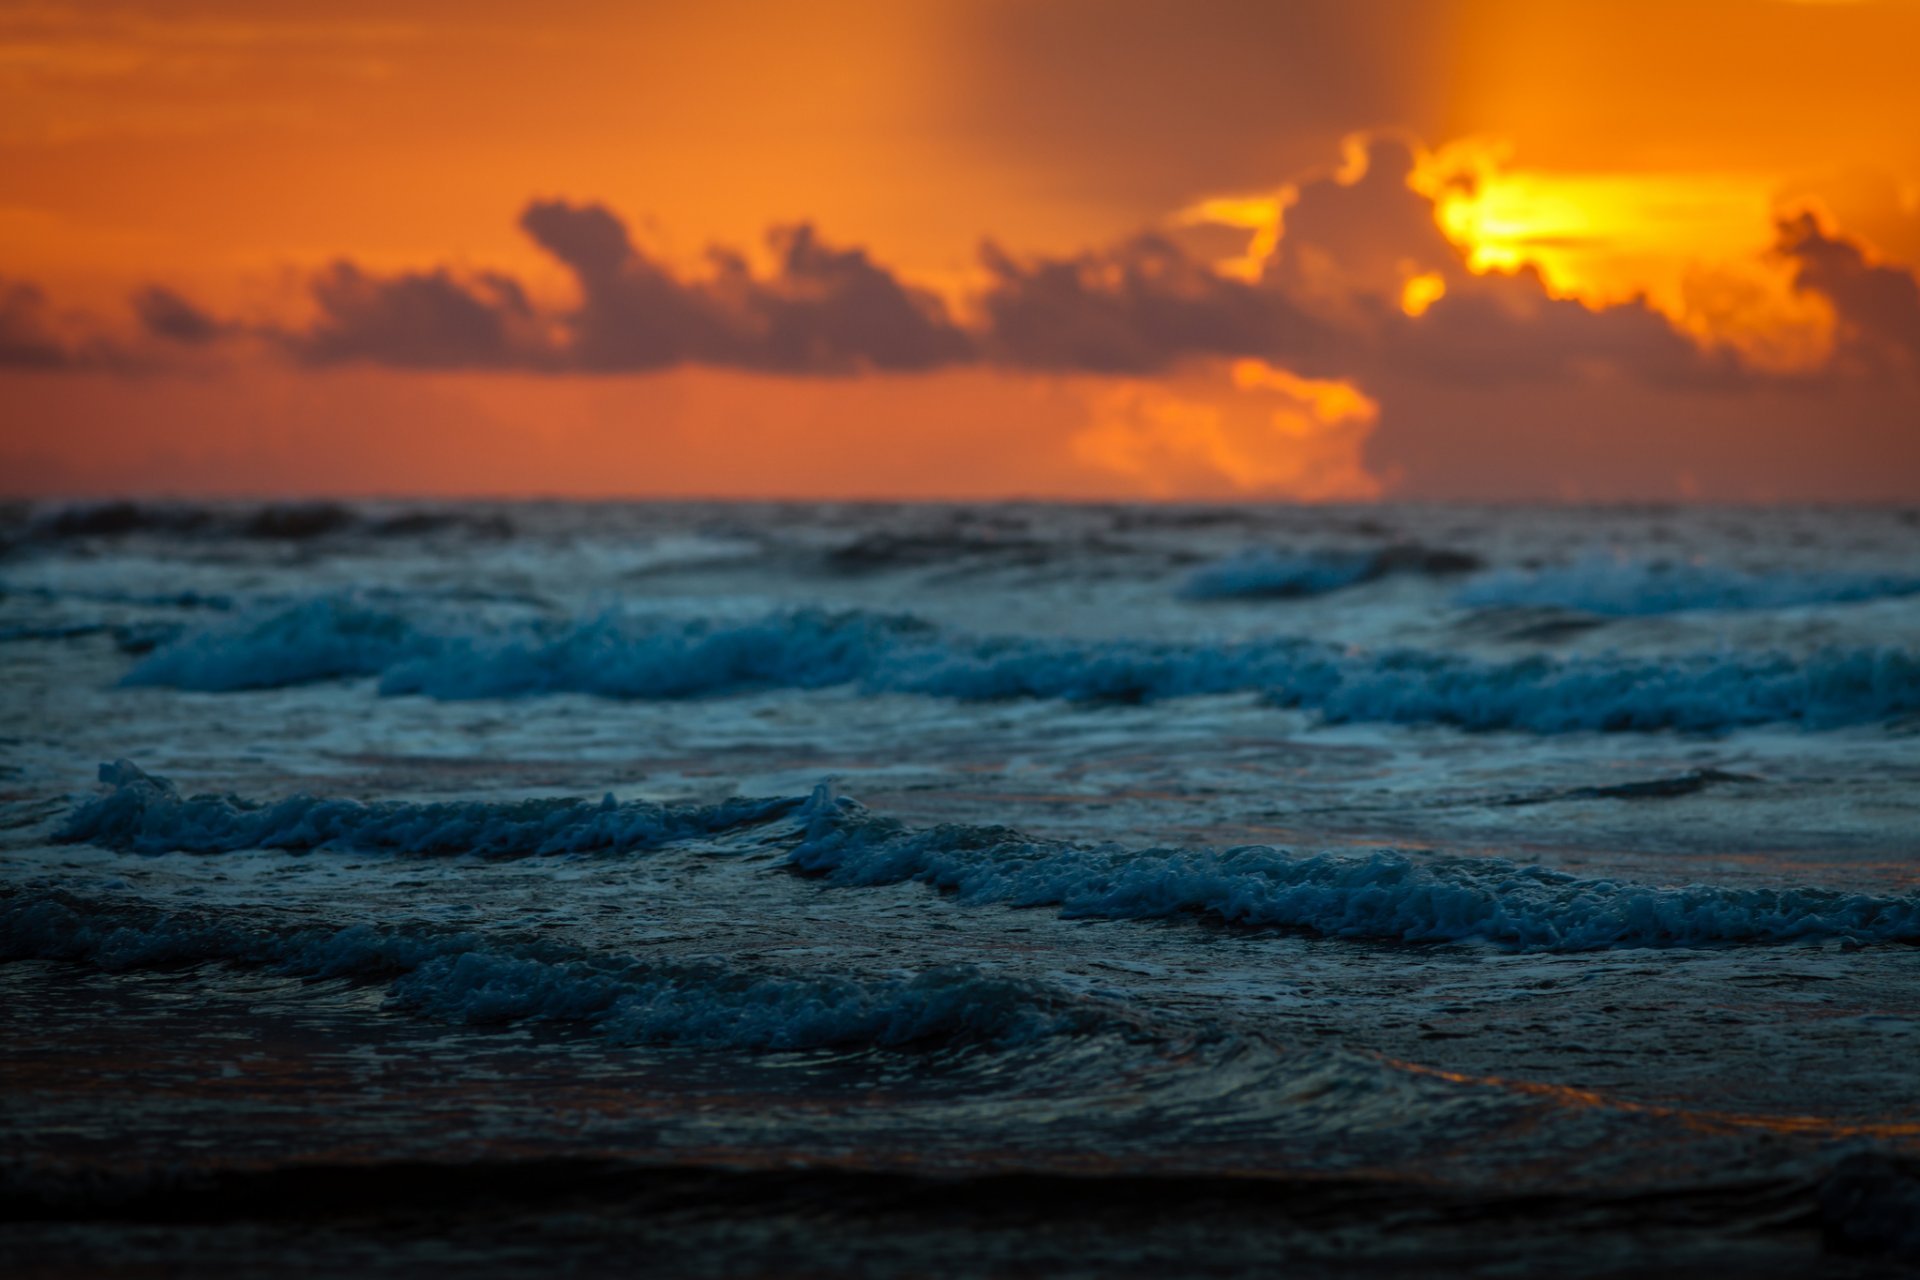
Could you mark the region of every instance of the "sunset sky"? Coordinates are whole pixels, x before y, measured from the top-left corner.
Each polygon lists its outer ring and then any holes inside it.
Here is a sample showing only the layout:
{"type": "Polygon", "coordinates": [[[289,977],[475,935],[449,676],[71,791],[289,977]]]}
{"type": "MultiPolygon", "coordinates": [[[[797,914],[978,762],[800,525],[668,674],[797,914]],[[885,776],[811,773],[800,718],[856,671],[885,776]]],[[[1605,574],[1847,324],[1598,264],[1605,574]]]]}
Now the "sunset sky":
{"type": "Polygon", "coordinates": [[[1912,0],[1352,0],[1273,3],[999,0],[517,4],[440,0],[102,3],[0,3],[0,488],[15,495],[157,494],[1732,500],[1920,499],[1920,3],[1912,0]]]}

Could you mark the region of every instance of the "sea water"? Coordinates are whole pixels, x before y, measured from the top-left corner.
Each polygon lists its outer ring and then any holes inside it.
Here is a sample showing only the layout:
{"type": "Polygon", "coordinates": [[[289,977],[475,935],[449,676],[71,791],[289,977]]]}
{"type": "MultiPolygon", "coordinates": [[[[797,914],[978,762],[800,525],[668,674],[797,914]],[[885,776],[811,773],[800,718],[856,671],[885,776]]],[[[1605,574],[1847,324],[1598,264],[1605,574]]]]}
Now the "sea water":
{"type": "Polygon", "coordinates": [[[568,1262],[728,1274],[1159,1274],[1203,1271],[1638,1274],[1734,1263],[1750,1274],[1880,1274],[1920,1253],[1920,512],[1866,510],[637,504],[100,504],[13,509],[0,562],[0,1072],[8,1253],[99,1274],[172,1267],[412,1273],[442,1263],[536,1272],[568,1262]]]}

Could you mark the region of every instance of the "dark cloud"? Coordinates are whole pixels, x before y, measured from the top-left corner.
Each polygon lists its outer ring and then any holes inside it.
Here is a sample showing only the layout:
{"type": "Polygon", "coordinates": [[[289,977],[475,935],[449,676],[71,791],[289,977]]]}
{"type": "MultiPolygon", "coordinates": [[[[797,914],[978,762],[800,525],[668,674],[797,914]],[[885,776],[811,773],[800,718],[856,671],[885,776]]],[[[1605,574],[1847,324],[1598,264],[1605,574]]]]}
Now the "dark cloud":
{"type": "Polygon", "coordinates": [[[43,291],[33,283],[0,278],[0,368],[23,369],[58,369],[76,364],[76,357],[55,331],[48,301],[43,291]]]}
{"type": "Polygon", "coordinates": [[[906,286],[861,249],[838,249],[821,242],[809,223],[776,229],[768,239],[780,262],[777,274],[768,283],[747,282],[747,298],[756,321],[751,348],[769,368],[783,370],[835,370],[858,367],[892,370],[926,369],[972,358],[973,342],[953,322],[937,296],[906,286]]]}
{"type": "Polygon", "coordinates": [[[567,361],[582,368],[606,371],[646,370],[693,362],[785,373],[848,373],[864,369],[921,370],[971,359],[973,346],[936,296],[907,286],[860,248],[840,249],[825,243],[808,223],[776,229],[768,236],[776,267],[770,276],[756,276],[743,256],[722,250],[710,253],[711,273],[701,278],[682,278],[635,247],[622,221],[602,207],[553,201],[532,203],[522,216],[521,226],[575,275],[582,301],[565,319],[567,361]]]}
{"type": "Polygon", "coordinates": [[[1793,265],[1795,288],[1822,296],[1831,303],[1841,326],[1841,339],[1848,354],[1870,365],[1901,367],[1920,377],[1920,278],[1904,267],[1871,262],[1859,243],[1847,237],[1828,233],[1810,212],[1781,221],[1777,251],[1793,265]]]}
{"type": "MultiPolygon", "coordinates": [[[[340,260],[308,280],[316,316],[303,330],[261,330],[218,318],[171,290],[148,285],[129,300],[143,334],[166,345],[201,347],[244,334],[264,337],[309,365],[360,363],[408,369],[509,369],[548,372],[639,372],[693,364],[797,375],[839,375],[868,371],[920,371],[978,360],[974,337],[956,323],[939,297],[905,283],[862,248],[834,246],[806,223],[774,228],[766,238],[772,269],[759,274],[740,253],[712,249],[704,274],[682,276],[635,245],[624,222],[602,206],[536,200],[522,213],[521,228],[575,277],[578,305],[556,312],[537,309],[520,281],[499,273],[458,273],[446,267],[382,275],[340,260]]],[[[55,337],[45,296],[31,284],[0,282],[0,365],[53,368],[74,364],[79,357],[55,337]]],[[[88,362],[147,368],[164,355],[156,350],[125,352],[96,339],[88,362]]]]}
{"type": "Polygon", "coordinates": [[[372,276],[349,262],[340,262],[313,278],[310,289],[320,314],[310,329],[288,340],[300,357],[319,364],[364,361],[406,368],[477,368],[519,365],[537,360],[537,349],[519,337],[533,322],[532,310],[520,285],[508,277],[488,273],[471,280],[460,280],[444,269],[382,277],[372,276]]]}
{"type": "Polygon", "coordinates": [[[1725,385],[1747,377],[1727,354],[1706,352],[1641,299],[1592,309],[1576,299],[1552,297],[1532,267],[1456,279],[1445,295],[1416,318],[1397,313],[1388,319],[1372,363],[1441,383],[1488,386],[1510,383],[1588,382],[1617,378],[1668,387],[1725,385]]]}
{"type": "Polygon", "coordinates": [[[1266,265],[1263,282],[1332,317],[1355,323],[1384,312],[1397,311],[1401,290],[1409,275],[1437,271],[1451,287],[1470,276],[1458,250],[1440,231],[1431,199],[1408,186],[1418,157],[1411,141],[1392,134],[1371,138],[1362,154],[1365,170],[1348,182],[1329,174],[1299,184],[1297,198],[1283,213],[1283,232],[1274,258],[1266,265]]]}
{"type": "Polygon", "coordinates": [[[564,264],[575,278],[582,298],[579,308],[566,318],[569,362],[583,369],[602,371],[645,371],[690,362],[724,363],[731,343],[727,313],[705,290],[689,287],[634,246],[623,222],[602,206],[538,200],[524,210],[519,224],[534,241],[564,264]]]}
{"type": "Polygon", "coordinates": [[[1321,328],[1280,293],[1212,271],[1166,237],[1146,234],[1111,248],[1072,257],[1019,261],[990,243],[981,254],[993,281],[980,300],[987,324],[982,344],[993,359],[1022,367],[1102,373],[1143,373],[1161,370],[1191,357],[1256,356],[1279,360],[1308,358],[1324,343],[1321,328]]]}
{"type": "MultiPolygon", "coordinates": [[[[1786,379],[1742,367],[1730,353],[1705,351],[1642,299],[1598,307],[1552,295],[1534,269],[1477,274],[1437,227],[1432,199],[1410,186],[1420,152],[1406,137],[1378,135],[1346,167],[1301,181],[1284,210],[1278,248],[1253,278],[1223,272],[1188,248],[1205,237],[1154,232],[1068,256],[1018,257],[989,242],[981,251],[987,280],[962,324],[939,298],[906,282],[862,247],[834,245],[805,223],[773,229],[762,260],[715,248],[699,272],[681,271],[641,247],[620,217],[601,205],[539,200],[524,209],[519,226],[573,276],[578,298],[560,310],[539,306],[513,277],[440,268],[380,275],[343,260],[309,281],[317,316],[305,330],[266,334],[308,364],[366,363],[401,368],[637,372],[697,364],[799,376],[928,370],[972,363],[1071,373],[1147,375],[1199,360],[1257,356],[1306,376],[1348,378],[1367,388],[1395,388],[1382,402],[1389,419],[1413,385],[1454,388],[1639,386],[1698,392],[1785,385],[1786,379]],[[1417,317],[1402,310],[1402,291],[1414,274],[1437,276],[1445,290],[1417,317]]],[[[1829,299],[1841,318],[1854,373],[1897,366],[1920,371],[1920,283],[1806,216],[1782,223],[1779,253],[1793,263],[1798,287],[1829,299]]],[[[48,369],[77,362],[79,349],[60,341],[44,297],[29,284],[0,285],[0,363],[48,369]]],[[[175,346],[204,346],[247,331],[156,285],[131,300],[145,335],[175,346]]]]}
{"type": "Polygon", "coordinates": [[[1535,270],[1477,275],[1438,228],[1431,199],[1408,186],[1417,155],[1408,140],[1386,135],[1369,143],[1362,173],[1305,181],[1285,211],[1278,249],[1255,282],[1223,275],[1165,236],[1148,235],[1077,256],[1020,260],[989,244],[982,257],[992,281],[979,300],[985,324],[981,345],[989,358],[1021,367],[1104,373],[1152,373],[1192,358],[1254,356],[1312,375],[1369,379],[1385,372],[1462,385],[1573,382],[1610,378],[1664,385],[1712,385],[1739,376],[1727,357],[1708,355],[1641,299],[1599,308],[1552,296],[1535,270]],[[1410,275],[1438,274],[1446,294],[1418,318],[1404,314],[1400,297],[1410,275]]]}
{"type": "Polygon", "coordinates": [[[1776,194],[1782,208],[1798,211],[1815,206],[1824,212],[1826,225],[1845,228],[1847,237],[1872,250],[1877,259],[1913,264],[1920,263],[1920,208],[1892,171],[1875,166],[1855,165],[1818,177],[1788,183],[1776,194]]]}
{"type": "Polygon", "coordinates": [[[1465,386],[1625,379],[1660,386],[1716,385],[1740,375],[1728,357],[1708,354],[1641,298],[1599,307],[1552,295],[1537,270],[1529,266],[1510,272],[1477,273],[1469,269],[1463,252],[1440,232],[1433,200],[1408,184],[1419,157],[1413,142],[1385,134],[1367,143],[1362,173],[1343,179],[1329,175],[1302,184],[1283,218],[1283,235],[1261,281],[1343,331],[1342,372],[1366,382],[1385,373],[1465,386]],[[1400,300],[1409,277],[1437,275],[1446,291],[1419,316],[1405,315],[1400,300]]]}
{"type": "Polygon", "coordinates": [[[178,294],[162,286],[149,285],[136,292],[129,301],[144,331],[153,337],[190,346],[203,346],[227,335],[233,328],[178,294]]]}

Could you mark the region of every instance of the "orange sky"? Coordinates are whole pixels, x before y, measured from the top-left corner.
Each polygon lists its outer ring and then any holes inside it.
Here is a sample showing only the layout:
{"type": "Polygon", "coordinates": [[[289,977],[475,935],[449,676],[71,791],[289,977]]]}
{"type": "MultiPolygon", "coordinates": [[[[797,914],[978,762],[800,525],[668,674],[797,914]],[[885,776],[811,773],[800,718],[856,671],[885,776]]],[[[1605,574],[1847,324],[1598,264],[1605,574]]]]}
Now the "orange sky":
{"type": "Polygon", "coordinates": [[[1920,2],[1755,0],[1169,4],[1119,0],[628,3],[0,3],[0,487],[15,493],[518,493],[880,496],[1920,498],[1920,113],[1920,2]],[[804,221],[817,233],[771,246],[766,229],[804,221]]]}

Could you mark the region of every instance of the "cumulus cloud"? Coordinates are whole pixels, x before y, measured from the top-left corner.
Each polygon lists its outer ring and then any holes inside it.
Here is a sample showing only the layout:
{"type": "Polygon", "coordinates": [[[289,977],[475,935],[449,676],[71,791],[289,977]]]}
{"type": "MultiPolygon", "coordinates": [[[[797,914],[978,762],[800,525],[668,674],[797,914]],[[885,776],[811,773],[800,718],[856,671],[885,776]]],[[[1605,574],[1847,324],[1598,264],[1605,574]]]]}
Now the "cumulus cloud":
{"type": "Polygon", "coordinates": [[[1089,422],[1070,442],[1076,456],[1087,465],[1128,479],[1152,496],[1279,497],[1317,501],[1373,499],[1385,492],[1385,482],[1366,467],[1363,449],[1378,417],[1379,405],[1348,383],[1304,378],[1256,359],[1241,359],[1225,365],[1190,368],[1171,378],[1113,380],[1091,393],[1089,422]]]}
{"type": "Polygon", "coordinates": [[[44,291],[30,282],[0,278],[0,368],[31,369],[53,369],[66,367],[74,363],[74,355],[55,331],[50,305],[44,291]]]}
{"type": "MultiPolygon", "coordinates": [[[[1669,387],[1712,387],[1765,379],[1725,350],[1706,350],[1641,298],[1597,306],[1554,295],[1535,269],[1477,272],[1439,227],[1433,197],[1416,187],[1422,152],[1407,138],[1382,134],[1356,143],[1345,164],[1284,187],[1254,240],[1266,248],[1238,267],[1199,255],[1193,227],[1156,231],[1069,255],[1019,256],[989,241],[980,252],[985,281],[963,322],[942,298],[905,280],[862,247],[832,244],[807,223],[773,228],[758,262],[732,249],[710,249],[700,271],[684,271],[640,246],[620,216],[600,204],[538,199],[524,208],[519,227],[573,277],[575,302],[542,308],[514,277],[437,268],[380,274],[342,260],[309,280],[316,318],[303,330],[268,334],[304,363],[365,363],[399,368],[641,372],[696,365],[795,375],[915,372],[967,364],[1114,376],[1162,375],[1188,362],[1256,358],[1314,377],[1462,385],[1633,383],[1669,387]]],[[[1828,298],[1875,360],[1915,364],[1914,277],[1871,262],[1809,218],[1782,227],[1782,252],[1795,261],[1799,289],[1828,298]]],[[[166,345],[205,346],[242,331],[172,292],[152,285],[132,299],[142,332],[166,345]]],[[[72,357],[47,328],[45,299],[29,286],[12,286],[4,314],[7,362],[53,368],[72,357]]]]}
{"type": "Polygon", "coordinates": [[[362,362],[410,368],[496,368],[613,373],[702,365],[791,374],[848,374],[867,370],[920,371],[974,359],[973,343],[936,296],[906,284],[862,249],[837,247],[823,240],[808,223],[774,228],[766,238],[773,270],[757,274],[744,254],[711,249],[704,274],[683,275],[637,246],[622,219],[601,205],[535,200],[521,213],[521,230],[566,268],[577,288],[578,304],[552,313],[540,313],[519,281],[497,274],[461,276],[447,269],[379,276],[343,261],[314,279],[311,289],[321,315],[311,330],[284,338],[297,355],[313,363],[362,362]]]}
{"type": "Polygon", "coordinates": [[[1275,210],[1274,252],[1262,268],[1262,281],[1332,319],[1356,325],[1397,309],[1407,280],[1415,276],[1436,272],[1450,288],[1470,276],[1459,250],[1440,232],[1432,200],[1411,186],[1418,159],[1414,143],[1389,133],[1368,139],[1350,139],[1350,155],[1340,170],[1319,175],[1292,188],[1292,198],[1275,210]]]}
{"type": "Polygon", "coordinates": [[[545,200],[528,206],[521,219],[523,230],[567,267],[579,286],[581,305],[562,319],[567,336],[560,358],[578,367],[602,371],[647,370],[691,362],[787,373],[847,373],[867,369],[905,371],[922,370],[972,359],[972,344],[936,296],[906,284],[861,249],[832,247],[808,223],[776,228],[767,237],[775,270],[757,276],[743,255],[722,250],[711,251],[709,274],[684,278],[636,247],[622,221],[604,207],[545,200]]]}
{"type": "Polygon", "coordinates": [[[1703,345],[1642,297],[1597,304],[1557,295],[1537,269],[1477,270],[1442,230],[1434,199],[1447,197],[1416,143],[1384,135],[1360,144],[1344,163],[1259,197],[1203,203],[1227,221],[1195,227],[1190,216],[1128,239],[1067,254],[1020,255],[987,242],[979,291],[955,306],[910,282],[862,246],[833,243],[806,223],[774,228],[756,255],[715,248],[693,269],[651,252],[603,205],[541,199],[523,209],[520,228],[572,278],[566,302],[543,300],[514,276],[441,267],[381,273],[344,260],[310,276],[313,319],[298,329],[264,330],[226,320],[157,285],[130,300],[145,346],[81,337],[33,285],[0,282],[0,364],[18,369],[145,368],[238,338],[266,341],[306,365],[621,374],[700,366],[812,377],[953,370],[1055,374],[1087,410],[1078,428],[1052,427],[1058,454],[1146,491],[1360,498],[1387,492],[1458,496],[1645,496],[1666,483],[1718,497],[1764,497],[1776,483],[1807,494],[1886,493],[1889,475],[1912,474],[1920,439],[1898,429],[1920,410],[1920,279],[1810,214],[1782,220],[1769,272],[1790,271],[1795,296],[1836,320],[1833,358],[1789,370],[1743,359],[1738,345],[1703,345]],[[1809,450],[1807,425],[1818,421],[1823,449],[1809,450]]]}
{"type": "Polygon", "coordinates": [[[1448,383],[1586,382],[1602,376],[1666,385],[1712,385],[1739,372],[1726,355],[1706,352],[1641,298],[1597,308],[1553,295],[1535,269],[1482,273],[1470,270],[1462,250],[1440,233],[1433,200],[1410,184],[1418,158],[1413,143],[1390,135],[1372,139],[1339,171],[1322,174],[1270,199],[1269,252],[1248,277],[1200,260],[1175,237],[1153,233],[1073,256],[1018,259],[989,243],[982,255],[991,282],[978,301],[984,322],[980,345],[989,358],[1019,367],[1116,374],[1160,372],[1193,358],[1260,358],[1325,377],[1367,377],[1389,368],[1448,383]],[[1417,315],[1403,304],[1410,284],[1424,288],[1417,315]]]}
{"type": "Polygon", "coordinates": [[[1720,383],[1736,372],[1727,356],[1705,352],[1641,297],[1598,307],[1554,295],[1534,267],[1482,272],[1470,270],[1465,253],[1441,232],[1433,198],[1415,187],[1418,150],[1406,139],[1387,134],[1367,141],[1345,169],[1300,185],[1284,212],[1274,254],[1262,270],[1261,281],[1342,330],[1346,337],[1342,372],[1364,379],[1386,372],[1454,384],[1589,382],[1598,376],[1670,386],[1720,383]],[[1408,286],[1421,285],[1418,307],[1407,307],[1408,286]]]}
{"type": "Polygon", "coordinates": [[[1920,277],[1904,267],[1872,261],[1858,241],[1826,231],[1812,213],[1803,213],[1780,222],[1778,252],[1793,266],[1795,288],[1824,297],[1832,306],[1839,321],[1842,340],[1848,354],[1869,366],[1902,368],[1920,377],[1920,277]]]}
{"type": "Polygon", "coordinates": [[[1459,278],[1418,316],[1390,315],[1370,367],[1388,366],[1438,382],[1480,385],[1532,382],[1579,382],[1597,379],[1623,379],[1661,386],[1709,386],[1737,379],[1740,372],[1727,354],[1704,350],[1643,300],[1591,308],[1577,299],[1552,297],[1534,268],[1459,278]]]}
{"type": "Polygon", "coordinates": [[[511,278],[489,272],[465,281],[442,269],[378,277],[344,260],[319,273],[309,285],[319,314],[310,329],[286,339],[300,357],[317,364],[364,361],[415,369],[486,368],[538,362],[539,345],[526,334],[534,324],[533,312],[523,288],[511,278]]]}
{"type": "Polygon", "coordinates": [[[143,330],[152,337],[189,346],[200,346],[215,342],[235,329],[179,294],[163,286],[148,285],[131,296],[130,303],[143,330]]]}
{"type": "Polygon", "coordinates": [[[1065,257],[1017,260],[989,242],[982,255],[992,282],[980,300],[986,322],[982,346],[996,360],[1028,368],[1106,373],[1143,373],[1162,370],[1186,358],[1241,356],[1294,361],[1310,357],[1325,342],[1321,327],[1282,294],[1211,270],[1167,237],[1148,234],[1106,249],[1065,257]]]}

